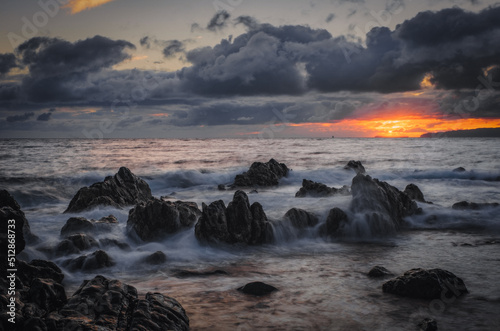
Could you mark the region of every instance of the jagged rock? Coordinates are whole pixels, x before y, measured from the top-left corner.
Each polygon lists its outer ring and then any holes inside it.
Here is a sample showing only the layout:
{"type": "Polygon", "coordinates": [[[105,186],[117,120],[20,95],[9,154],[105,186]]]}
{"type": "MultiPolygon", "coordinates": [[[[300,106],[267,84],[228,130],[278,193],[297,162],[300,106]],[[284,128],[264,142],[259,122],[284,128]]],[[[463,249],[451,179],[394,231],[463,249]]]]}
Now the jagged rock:
{"type": "Polygon", "coordinates": [[[452,209],[459,210],[478,210],[480,209],[497,207],[500,205],[497,203],[477,203],[465,201],[461,201],[454,204],[453,203],[452,209]]]}
{"type": "Polygon", "coordinates": [[[116,175],[105,177],[103,182],[94,183],[89,187],[83,187],[78,191],[71,201],[65,213],[74,213],[91,209],[98,206],[112,206],[118,208],[145,202],[152,198],[151,190],[146,182],[133,174],[128,168],[121,167],[116,175]]]}
{"type": "Polygon", "coordinates": [[[215,201],[208,206],[203,203],[203,208],[202,215],[195,227],[195,235],[199,241],[216,243],[221,242],[232,244],[236,243],[253,244],[260,244],[271,241],[272,233],[269,223],[261,205],[256,201],[250,206],[246,193],[239,190],[235,192],[232,202],[228,204],[227,208],[222,200],[215,201]]]}
{"type": "Polygon", "coordinates": [[[116,280],[110,280],[102,276],[97,276],[91,280],[85,281],[75,293],[57,313],[51,315],[48,319],[58,330],[149,330],[156,331],[167,330],[184,331],[189,329],[189,320],[182,306],[174,299],[158,293],[147,293],[144,300],[138,299],[137,290],[133,287],[116,280]]]}
{"type": "Polygon", "coordinates": [[[417,185],[413,184],[408,184],[405,189],[404,192],[406,194],[412,199],[417,201],[426,203],[427,202],[425,199],[423,194],[417,185]]]}
{"type": "Polygon", "coordinates": [[[1,227],[0,238],[0,243],[2,250],[2,255],[7,253],[8,245],[12,244],[8,237],[9,231],[7,230],[11,230],[15,232],[15,253],[17,255],[23,251],[27,243],[35,243],[39,238],[31,232],[29,223],[19,205],[7,190],[0,190],[0,223],[1,227]],[[14,222],[10,221],[14,219],[14,222]]]}
{"type": "Polygon", "coordinates": [[[453,168],[453,172],[465,172],[466,170],[466,169],[462,167],[458,167],[454,169],[453,168]]]}
{"type": "Polygon", "coordinates": [[[463,294],[468,292],[463,280],[459,278],[452,273],[448,271],[440,269],[422,269],[418,268],[407,271],[402,275],[394,279],[388,281],[383,284],[382,288],[384,292],[410,297],[426,299],[440,299],[442,295],[444,298],[450,298],[453,296],[458,297],[463,294]]]}
{"type": "Polygon", "coordinates": [[[437,323],[434,319],[428,318],[424,318],[423,320],[418,323],[419,330],[422,331],[436,331],[438,330],[437,323]]]}
{"type": "Polygon", "coordinates": [[[223,191],[227,190],[226,189],[225,185],[223,184],[219,184],[217,188],[219,189],[217,190],[223,191]]]}
{"type": "Polygon", "coordinates": [[[60,284],[51,279],[46,279],[36,278],[30,283],[30,288],[28,292],[29,300],[30,302],[35,304],[41,309],[47,312],[53,311],[62,307],[65,303],[67,299],[66,294],[64,287],[60,284]]]}
{"type": "Polygon", "coordinates": [[[349,209],[354,213],[364,214],[369,225],[370,225],[372,233],[381,235],[393,233],[400,228],[403,223],[403,218],[414,214],[418,212],[418,205],[408,195],[385,182],[374,179],[367,175],[358,174],[353,179],[351,187],[353,198],[349,209]]]}
{"type": "Polygon", "coordinates": [[[57,245],[55,249],[55,255],[60,256],[78,253],[82,252],[81,251],[89,249],[93,247],[99,247],[98,242],[92,237],[88,235],[79,233],[77,234],[71,235],[57,245]]]}
{"type": "Polygon", "coordinates": [[[279,163],[272,158],[268,163],[254,162],[251,166],[248,171],[238,175],[235,178],[233,186],[236,187],[263,186],[275,186],[279,184],[279,180],[283,177],[287,177],[289,170],[285,164],[279,163]]]}
{"type": "Polygon", "coordinates": [[[350,191],[348,187],[344,185],[344,186],[339,189],[333,187],[329,187],[324,184],[305,179],[303,179],[302,186],[299,190],[295,195],[295,197],[304,197],[308,196],[315,197],[323,197],[330,196],[338,194],[341,195],[350,195],[350,191]]]}
{"type": "Polygon", "coordinates": [[[379,278],[389,276],[393,276],[394,274],[392,273],[384,267],[380,266],[375,266],[368,272],[368,276],[371,278],[379,278]]]}
{"type": "Polygon", "coordinates": [[[115,246],[123,250],[130,250],[131,248],[129,244],[115,240],[117,239],[103,238],[105,239],[100,239],[99,242],[100,246],[106,247],[109,246],[115,246]]]}
{"type": "Polygon", "coordinates": [[[355,171],[357,175],[358,174],[365,174],[366,172],[364,167],[360,161],[358,161],[350,160],[346,165],[344,168],[345,169],[351,169],[355,171]]]}
{"type": "Polygon", "coordinates": [[[318,222],[318,217],[313,214],[301,209],[297,208],[293,208],[288,210],[284,216],[284,220],[289,221],[293,227],[300,229],[317,226],[318,222]]]}
{"type": "Polygon", "coordinates": [[[173,202],[154,199],[144,203],[140,203],[130,210],[127,223],[127,229],[129,232],[134,231],[142,241],[150,241],[159,240],[170,234],[192,227],[200,217],[201,213],[196,203],[179,201],[173,202]]]}
{"type": "Polygon", "coordinates": [[[77,258],[64,261],[62,265],[73,271],[75,270],[90,271],[101,269],[106,267],[110,267],[116,264],[112,258],[103,250],[98,250],[93,253],[88,255],[84,255],[77,258]]]}
{"type": "Polygon", "coordinates": [[[335,236],[341,233],[344,226],[349,222],[347,214],[339,208],[335,207],[329,211],[326,221],[326,234],[329,236],[335,236]]]}
{"type": "Polygon", "coordinates": [[[97,221],[92,219],[88,220],[82,217],[70,217],[62,228],[60,233],[62,236],[65,235],[75,234],[82,233],[93,233],[97,232],[102,233],[102,232],[111,230],[114,225],[118,223],[116,217],[112,215],[106,216],[97,221]]]}
{"type": "Polygon", "coordinates": [[[267,284],[262,282],[251,282],[237,289],[239,291],[244,292],[242,293],[258,296],[262,296],[267,295],[275,291],[279,290],[273,286],[267,284]]]}
{"type": "Polygon", "coordinates": [[[143,262],[148,264],[155,265],[159,265],[164,263],[167,261],[167,257],[162,251],[158,251],[150,255],[143,259],[143,262]]]}

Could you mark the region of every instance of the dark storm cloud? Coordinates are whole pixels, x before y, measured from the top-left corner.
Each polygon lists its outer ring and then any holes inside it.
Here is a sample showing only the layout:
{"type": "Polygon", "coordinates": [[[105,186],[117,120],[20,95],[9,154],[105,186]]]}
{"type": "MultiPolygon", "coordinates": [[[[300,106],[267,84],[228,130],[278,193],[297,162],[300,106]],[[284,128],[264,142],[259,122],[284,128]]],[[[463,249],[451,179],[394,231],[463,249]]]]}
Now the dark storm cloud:
{"type": "Polygon", "coordinates": [[[242,24],[248,28],[251,29],[257,29],[259,25],[258,21],[254,18],[250,16],[242,15],[244,16],[240,16],[234,19],[234,23],[235,25],[242,24]]]}
{"type": "Polygon", "coordinates": [[[50,112],[46,113],[44,113],[40,114],[37,118],[37,121],[49,121],[51,117],[52,113],[50,112]]]}
{"type": "Polygon", "coordinates": [[[36,115],[32,112],[27,112],[22,115],[18,115],[8,116],[6,119],[6,121],[10,123],[17,122],[22,122],[26,121],[32,117],[33,117],[36,115]]]}
{"type": "Polygon", "coordinates": [[[227,22],[230,17],[230,15],[227,11],[223,10],[222,11],[218,11],[211,19],[208,24],[207,23],[206,29],[210,31],[216,31],[221,29],[227,26],[227,22]]]}
{"type": "Polygon", "coordinates": [[[165,58],[170,58],[175,56],[180,53],[185,53],[185,42],[177,40],[168,40],[166,41],[147,36],[140,39],[140,45],[148,49],[155,48],[162,48],[162,52],[165,58]]]}
{"type": "Polygon", "coordinates": [[[6,53],[4,54],[0,54],[0,76],[6,74],[12,69],[19,66],[17,64],[15,55],[11,53],[6,53]]]}

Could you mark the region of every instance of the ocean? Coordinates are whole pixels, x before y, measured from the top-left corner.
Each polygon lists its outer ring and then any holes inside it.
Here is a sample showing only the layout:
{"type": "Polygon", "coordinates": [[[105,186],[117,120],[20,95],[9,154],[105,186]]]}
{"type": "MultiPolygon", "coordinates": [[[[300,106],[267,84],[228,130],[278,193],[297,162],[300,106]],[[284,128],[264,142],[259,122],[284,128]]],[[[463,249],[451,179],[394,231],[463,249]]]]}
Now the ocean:
{"type": "MultiPolygon", "coordinates": [[[[192,330],[415,330],[417,322],[426,317],[436,318],[440,330],[499,330],[500,324],[500,206],[474,210],[453,210],[451,205],[464,200],[479,203],[500,202],[500,138],[378,139],[335,138],[331,139],[220,139],[198,140],[136,139],[0,139],[0,188],[8,190],[20,204],[28,219],[33,233],[40,237],[40,243],[26,247],[21,259],[49,259],[46,253],[62,240],[59,233],[68,218],[74,216],[96,219],[112,214],[120,221],[113,231],[95,235],[96,239],[108,238],[127,243],[132,249],[127,251],[117,248],[105,250],[117,262],[115,266],[92,273],[64,271],[67,295],[71,295],[85,279],[90,279],[97,274],[119,279],[135,287],[142,293],[153,290],[175,298],[186,308],[192,330]],[[206,204],[221,199],[228,205],[235,191],[218,191],[217,184],[230,184],[236,175],[247,170],[254,161],[265,162],[272,158],[287,165],[292,171],[277,187],[257,188],[258,193],[248,194],[250,202],[260,202],[275,231],[276,243],[259,246],[205,246],[196,241],[193,228],[152,243],[139,243],[127,237],[126,226],[129,208],[120,209],[105,207],[75,214],[62,214],[78,189],[102,180],[124,166],[148,183],[155,197],[167,196],[172,199],[206,204]],[[424,213],[406,218],[408,226],[394,236],[373,236],[368,224],[358,224],[360,231],[343,239],[328,240],[318,236],[315,229],[298,234],[283,227],[280,222],[287,210],[294,207],[304,209],[317,215],[322,226],[331,207],[348,209],[351,196],[294,198],[304,178],[338,188],[350,184],[355,173],[343,168],[349,160],[360,160],[369,175],[403,190],[410,183],[416,184],[432,204],[418,203],[424,213]],[[470,293],[457,299],[432,301],[399,297],[382,292],[383,279],[368,279],[367,272],[375,265],[382,265],[397,275],[413,268],[443,268],[463,279],[470,293]],[[278,291],[267,297],[248,297],[235,289],[251,281],[261,281],[277,287],[278,291]],[[167,254],[167,262],[160,266],[143,266],[139,261],[157,250],[167,254]],[[201,277],[178,277],[178,270],[202,271],[225,270],[224,274],[201,277]],[[453,170],[458,167],[466,168],[461,173],[453,170]]],[[[50,259],[60,265],[68,256],[50,259]]]]}

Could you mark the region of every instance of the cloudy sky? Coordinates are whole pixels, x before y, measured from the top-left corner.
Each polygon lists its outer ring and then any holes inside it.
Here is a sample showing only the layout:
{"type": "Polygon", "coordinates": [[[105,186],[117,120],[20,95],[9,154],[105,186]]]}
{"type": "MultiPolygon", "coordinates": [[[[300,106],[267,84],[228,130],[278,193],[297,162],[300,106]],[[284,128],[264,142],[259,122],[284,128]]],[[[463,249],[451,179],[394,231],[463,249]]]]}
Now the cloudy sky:
{"type": "Polygon", "coordinates": [[[306,1],[284,0],[1,0],[0,10],[0,137],[86,137],[90,138],[139,137],[178,138],[247,137],[417,137],[426,132],[493,127],[500,127],[500,2],[483,0],[316,0],[306,1]]]}

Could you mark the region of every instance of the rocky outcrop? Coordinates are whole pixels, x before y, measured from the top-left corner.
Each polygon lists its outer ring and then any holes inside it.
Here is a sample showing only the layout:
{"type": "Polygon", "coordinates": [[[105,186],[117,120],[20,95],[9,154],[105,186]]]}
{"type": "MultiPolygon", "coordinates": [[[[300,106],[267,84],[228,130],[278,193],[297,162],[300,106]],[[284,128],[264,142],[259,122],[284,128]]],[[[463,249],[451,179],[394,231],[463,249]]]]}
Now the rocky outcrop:
{"type": "Polygon", "coordinates": [[[311,213],[301,209],[297,208],[292,208],[286,212],[283,218],[285,222],[289,222],[294,228],[301,229],[317,226],[318,222],[318,217],[311,213]]]}
{"type": "Polygon", "coordinates": [[[337,236],[341,234],[343,228],[349,221],[347,214],[340,208],[335,207],[330,210],[325,223],[325,230],[327,236],[337,236]]]}
{"type": "Polygon", "coordinates": [[[331,196],[339,194],[340,195],[350,195],[350,191],[348,187],[344,186],[339,189],[333,187],[329,187],[325,184],[312,181],[311,180],[303,179],[302,186],[299,190],[295,195],[295,197],[324,197],[331,196]]]}
{"type": "Polygon", "coordinates": [[[196,203],[179,201],[173,202],[154,199],[147,202],[138,204],[134,208],[130,210],[127,223],[127,229],[131,234],[131,231],[135,232],[140,239],[144,241],[151,241],[160,240],[166,236],[191,227],[195,224],[201,215],[201,213],[196,203]]]}
{"type": "Polygon", "coordinates": [[[68,235],[72,234],[85,233],[89,234],[94,233],[100,233],[110,231],[114,225],[118,223],[117,219],[112,215],[106,216],[97,221],[92,219],[88,220],[82,217],[72,217],[67,220],[65,224],[62,228],[60,233],[63,237],[63,235],[68,235]]]}
{"type": "Polygon", "coordinates": [[[38,238],[31,231],[29,223],[19,205],[7,190],[0,190],[0,226],[1,224],[0,241],[2,250],[1,255],[7,255],[7,251],[9,242],[8,238],[9,230],[15,232],[15,247],[16,255],[20,253],[25,247],[26,243],[36,242],[38,238]]]}
{"type": "Polygon", "coordinates": [[[235,244],[240,243],[253,245],[265,243],[271,241],[272,237],[272,231],[266,216],[260,204],[256,201],[250,206],[246,193],[239,190],[235,192],[232,202],[228,204],[227,208],[222,200],[214,201],[210,205],[202,204],[202,215],[195,227],[195,234],[198,240],[202,242],[235,244]]]}
{"type": "Polygon", "coordinates": [[[384,267],[380,266],[374,266],[368,273],[368,277],[373,278],[380,278],[389,276],[393,276],[394,274],[392,273],[384,267]]]}
{"type": "Polygon", "coordinates": [[[56,256],[62,256],[66,255],[79,253],[82,251],[99,246],[98,242],[91,236],[89,235],[79,233],[77,234],[71,235],[59,243],[56,247],[54,251],[56,256]]]}
{"type": "Polygon", "coordinates": [[[137,204],[141,202],[145,202],[152,198],[151,190],[146,182],[133,174],[128,168],[121,167],[116,175],[105,177],[103,182],[94,183],[89,187],[83,187],[78,191],[71,201],[65,213],[75,213],[91,209],[98,206],[112,206],[118,208],[137,204]]]}
{"type": "Polygon", "coordinates": [[[465,201],[461,201],[454,204],[453,203],[452,209],[459,210],[478,210],[488,208],[498,207],[500,205],[497,203],[477,203],[465,201]]]}
{"type": "Polygon", "coordinates": [[[63,262],[62,266],[72,271],[80,270],[83,271],[92,271],[112,266],[116,264],[114,260],[103,250],[98,250],[93,253],[87,255],[83,255],[74,259],[70,259],[63,262]]]}
{"type": "Polygon", "coordinates": [[[236,176],[234,182],[233,187],[267,186],[275,186],[279,184],[279,181],[282,177],[286,177],[290,171],[286,165],[282,163],[278,163],[276,160],[272,159],[266,163],[258,162],[254,162],[249,169],[249,170],[243,173],[236,176]]]}
{"type": "Polygon", "coordinates": [[[382,288],[384,292],[410,297],[426,299],[435,299],[457,297],[468,292],[463,280],[448,271],[440,269],[422,269],[418,268],[407,271],[402,275],[394,279],[388,281],[383,284],[382,288]]]}
{"type": "Polygon", "coordinates": [[[405,189],[404,192],[409,197],[413,200],[415,200],[421,202],[427,203],[427,201],[425,199],[423,194],[417,185],[413,184],[408,184],[405,189]]]}
{"type": "Polygon", "coordinates": [[[246,294],[257,296],[262,296],[267,295],[275,291],[279,290],[273,286],[267,284],[262,282],[251,282],[237,289],[237,290],[246,294]]]}
{"type": "Polygon", "coordinates": [[[436,320],[429,318],[424,318],[423,320],[418,323],[419,330],[422,331],[437,331],[438,329],[436,320]]]}
{"type": "Polygon", "coordinates": [[[358,174],[353,179],[351,188],[353,197],[351,202],[350,209],[353,213],[364,214],[367,222],[370,226],[372,234],[384,235],[393,233],[403,225],[403,218],[417,213],[419,209],[416,203],[408,195],[385,182],[374,179],[367,175],[358,174]]]}
{"type": "Polygon", "coordinates": [[[365,174],[366,172],[364,167],[360,161],[358,161],[350,160],[344,167],[344,169],[350,169],[354,171],[355,171],[356,174],[365,174]]]}

